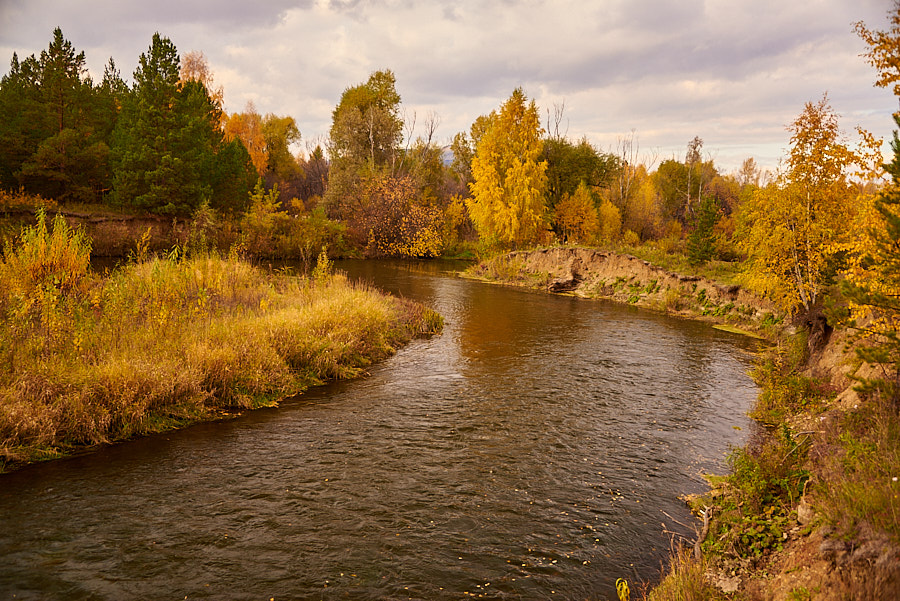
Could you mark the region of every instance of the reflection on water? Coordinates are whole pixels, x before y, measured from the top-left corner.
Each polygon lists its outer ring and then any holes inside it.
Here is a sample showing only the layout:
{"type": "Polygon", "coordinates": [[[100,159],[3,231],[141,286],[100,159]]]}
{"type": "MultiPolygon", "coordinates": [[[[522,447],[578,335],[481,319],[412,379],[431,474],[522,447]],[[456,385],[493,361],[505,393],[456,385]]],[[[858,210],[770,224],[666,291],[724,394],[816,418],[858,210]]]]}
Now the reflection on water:
{"type": "Polygon", "coordinates": [[[23,599],[339,599],[459,599],[469,595],[489,599],[612,599],[616,577],[653,579],[670,543],[663,528],[683,533],[690,517],[676,495],[702,490],[701,472],[720,470],[727,446],[741,443],[754,388],[747,375],[749,341],[710,327],[614,305],[475,283],[441,275],[447,264],[346,262],[339,267],[386,290],[427,303],[446,316],[444,335],[410,344],[362,380],[328,385],[272,410],[108,448],[94,454],[38,466],[0,478],[0,597],[23,599]]]}

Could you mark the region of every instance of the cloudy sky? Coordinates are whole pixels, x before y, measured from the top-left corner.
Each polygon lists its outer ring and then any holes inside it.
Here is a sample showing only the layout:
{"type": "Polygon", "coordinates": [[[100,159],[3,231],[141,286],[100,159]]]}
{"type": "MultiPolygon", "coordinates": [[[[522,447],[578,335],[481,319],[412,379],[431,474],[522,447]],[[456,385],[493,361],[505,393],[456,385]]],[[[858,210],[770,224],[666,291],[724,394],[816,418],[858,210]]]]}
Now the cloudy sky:
{"type": "Polygon", "coordinates": [[[414,114],[420,127],[430,113],[438,116],[437,141],[448,142],[456,132],[467,130],[476,117],[497,108],[519,85],[537,102],[546,123],[548,109],[565,104],[562,127],[572,139],[585,136],[601,150],[612,150],[632,129],[646,158],[682,158],[688,141],[699,135],[704,141],[703,152],[725,171],[736,169],[744,158],[753,156],[762,166],[775,167],[789,141],[785,127],[802,111],[805,102],[819,100],[826,92],[847,133],[860,125],[887,139],[897,101],[889,91],[874,88],[875,71],[858,55],[866,49],[851,27],[860,19],[872,28],[884,29],[893,0],[265,0],[0,0],[0,72],[6,73],[13,51],[21,58],[46,48],[56,25],[86,58],[90,71],[98,80],[108,58],[112,56],[128,81],[155,31],[170,38],[182,54],[194,50],[205,53],[218,84],[224,86],[226,111],[239,112],[251,99],[259,112],[294,116],[307,144],[327,135],[332,111],[345,88],[365,82],[373,70],[393,69],[408,121],[414,114]]]}

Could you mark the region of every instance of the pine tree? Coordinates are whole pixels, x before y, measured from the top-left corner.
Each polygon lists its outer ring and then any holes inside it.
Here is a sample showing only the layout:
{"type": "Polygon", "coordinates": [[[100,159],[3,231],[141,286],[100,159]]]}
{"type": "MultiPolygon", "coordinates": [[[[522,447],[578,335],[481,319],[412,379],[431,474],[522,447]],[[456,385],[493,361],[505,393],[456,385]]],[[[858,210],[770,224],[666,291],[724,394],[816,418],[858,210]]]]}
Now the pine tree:
{"type": "Polygon", "coordinates": [[[114,196],[117,202],[140,210],[169,215],[190,215],[206,201],[213,208],[237,209],[244,206],[246,192],[255,178],[248,154],[235,147],[240,141],[226,144],[220,127],[222,111],[199,80],[181,81],[177,50],[172,42],[156,33],[147,53],[141,55],[138,68],[134,74],[134,88],[126,97],[113,137],[114,196]]]}
{"type": "Polygon", "coordinates": [[[14,53],[9,73],[0,81],[0,111],[4,116],[0,129],[0,183],[6,187],[23,186],[28,192],[40,194],[63,202],[73,200],[88,202],[97,200],[102,191],[108,187],[107,157],[109,128],[105,123],[115,116],[101,110],[100,94],[87,74],[84,53],[75,51],[71,43],[65,39],[60,28],[55,28],[51,44],[36,58],[33,54],[20,64],[14,53]]]}
{"type": "Polygon", "coordinates": [[[693,264],[704,264],[713,258],[715,253],[715,236],[714,229],[719,217],[719,209],[714,197],[704,195],[701,199],[694,221],[694,230],[688,235],[687,246],[688,260],[693,264]]]}

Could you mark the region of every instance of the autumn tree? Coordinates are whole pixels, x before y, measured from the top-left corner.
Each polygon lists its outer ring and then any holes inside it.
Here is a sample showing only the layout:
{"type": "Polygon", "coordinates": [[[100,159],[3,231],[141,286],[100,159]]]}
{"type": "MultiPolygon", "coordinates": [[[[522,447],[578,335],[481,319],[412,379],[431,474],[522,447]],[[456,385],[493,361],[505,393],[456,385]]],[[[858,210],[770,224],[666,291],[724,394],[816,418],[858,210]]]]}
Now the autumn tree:
{"type": "Polygon", "coordinates": [[[900,100],[900,2],[895,1],[893,9],[888,11],[890,26],[887,30],[870,30],[862,21],[855,23],[855,30],[869,47],[869,51],[863,55],[867,60],[878,72],[878,78],[874,84],[878,87],[886,88],[890,86],[895,96],[900,100]]]}
{"type": "Polygon", "coordinates": [[[191,51],[181,57],[180,66],[180,81],[182,84],[190,81],[196,81],[203,85],[211,101],[220,111],[224,110],[224,90],[222,86],[215,84],[213,74],[204,53],[200,51],[191,51]]]}
{"type": "MultiPolygon", "coordinates": [[[[844,271],[844,290],[850,301],[851,319],[850,324],[867,342],[857,347],[857,353],[863,361],[883,367],[882,377],[863,382],[866,387],[877,389],[894,403],[894,407],[900,406],[900,139],[895,128],[891,145],[894,153],[892,162],[884,166],[891,178],[889,183],[874,199],[864,194],[861,198],[861,208],[855,226],[860,235],[844,248],[848,251],[848,264],[844,271]]],[[[861,22],[856,25],[857,31],[871,50],[866,56],[879,73],[875,86],[884,87],[893,84],[894,95],[900,98],[900,3],[896,2],[889,14],[890,28],[885,31],[871,31],[861,22]]],[[[893,116],[896,127],[900,127],[900,111],[893,116]]]]}
{"type": "Polygon", "coordinates": [[[382,174],[367,179],[359,204],[349,221],[351,234],[357,237],[357,243],[364,248],[369,256],[437,257],[442,253],[442,211],[435,206],[420,203],[417,182],[410,176],[393,176],[389,174],[382,174]]]}
{"type": "MultiPolygon", "coordinates": [[[[613,203],[621,211],[622,226],[626,232],[630,231],[636,234],[641,241],[660,237],[665,225],[665,213],[662,201],[652,176],[643,164],[628,164],[622,167],[629,172],[628,177],[630,181],[626,197],[618,201],[624,204],[613,203]]],[[[615,197],[615,191],[611,194],[615,197]]]]}
{"type": "Polygon", "coordinates": [[[522,247],[538,243],[546,230],[547,220],[545,195],[547,162],[540,159],[542,150],[542,131],[535,102],[528,102],[523,89],[517,88],[490,120],[490,125],[478,143],[472,161],[473,182],[469,185],[473,197],[467,201],[470,216],[481,237],[489,246],[508,247],[522,247]]]}
{"type": "Polygon", "coordinates": [[[329,162],[321,144],[316,144],[313,148],[307,143],[308,152],[300,162],[300,167],[305,175],[302,186],[301,196],[307,209],[314,208],[321,200],[328,186],[329,162]]]}
{"type": "Polygon", "coordinates": [[[575,143],[563,137],[556,136],[545,138],[542,157],[547,163],[547,205],[552,208],[567,195],[573,195],[582,183],[593,188],[609,187],[619,165],[618,157],[610,153],[603,153],[594,148],[585,137],[575,143]]]}
{"type": "Polygon", "coordinates": [[[801,310],[808,315],[818,304],[824,287],[836,269],[833,246],[842,240],[853,217],[853,206],[848,177],[857,162],[857,156],[847,145],[839,128],[837,116],[824,96],[818,103],[807,102],[803,111],[788,129],[792,134],[785,169],[774,182],[754,195],[742,210],[743,245],[748,255],[748,277],[755,286],[763,291],[785,310],[792,312],[801,310]]]}
{"type": "Polygon", "coordinates": [[[463,191],[462,196],[468,194],[469,186],[473,182],[472,169],[472,163],[478,143],[490,127],[496,114],[492,113],[488,115],[481,115],[473,122],[468,133],[464,132],[457,133],[452,140],[450,147],[453,158],[449,169],[456,181],[462,185],[463,191]]]}
{"type": "Polygon", "coordinates": [[[243,143],[259,176],[264,177],[268,169],[268,156],[265,138],[263,134],[263,124],[262,117],[257,111],[252,101],[248,101],[243,112],[227,115],[224,125],[224,132],[227,140],[238,139],[243,143]]]}
{"type": "Polygon", "coordinates": [[[688,225],[694,220],[696,212],[703,196],[711,193],[706,189],[719,175],[712,161],[704,161],[702,157],[702,139],[696,136],[688,143],[684,161],[680,161],[673,158],[662,162],[653,176],[659,190],[666,213],[684,225],[688,225]]]}
{"type": "Polygon", "coordinates": [[[583,244],[594,242],[600,230],[600,222],[591,192],[586,183],[582,182],[576,189],[573,194],[567,194],[556,204],[555,211],[554,223],[563,240],[570,243],[583,244]]]}
{"type": "Polygon", "coordinates": [[[400,116],[400,96],[397,92],[395,76],[389,69],[372,73],[366,83],[346,89],[332,114],[332,124],[329,134],[328,152],[331,160],[331,166],[325,200],[331,214],[342,219],[348,216],[347,204],[360,193],[365,179],[380,171],[390,171],[397,158],[397,152],[402,136],[403,122],[400,116]]]}
{"type": "Polygon", "coordinates": [[[598,236],[599,240],[606,243],[612,243],[617,242],[621,234],[622,224],[621,211],[608,199],[604,197],[597,208],[599,227],[598,236]]]}

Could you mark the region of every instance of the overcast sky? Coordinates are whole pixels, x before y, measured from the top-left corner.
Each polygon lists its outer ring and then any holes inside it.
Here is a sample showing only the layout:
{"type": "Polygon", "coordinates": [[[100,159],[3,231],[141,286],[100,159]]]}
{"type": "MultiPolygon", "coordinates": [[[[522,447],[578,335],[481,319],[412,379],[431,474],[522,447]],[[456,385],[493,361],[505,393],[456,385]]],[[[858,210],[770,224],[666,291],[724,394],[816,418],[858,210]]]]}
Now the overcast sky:
{"type": "Polygon", "coordinates": [[[415,114],[420,126],[430,112],[439,116],[438,141],[446,144],[458,131],[467,131],[475,118],[498,107],[518,85],[537,103],[546,124],[547,110],[565,103],[563,128],[571,139],[586,137],[601,150],[614,150],[618,140],[634,130],[643,154],[661,159],[684,156],[686,145],[696,135],[704,140],[703,152],[725,171],[736,169],[745,158],[753,156],[763,166],[774,167],[789,143],[785,128],[802,110],[805,102],[819,100],[826,91],[848,134],[859,124],[881,137],[890,137],[897,101],[888,91],[872,87],[876,74],[859,55],[866,48],[851,27],[861,19],[871,28],[886,29],[891,0],[261,0],[0,0],[0,72],[5,73],[14,51],[22,58],[47,48],[56,25],[86,58],[90,71],[98,81],[108,58],[112,56],[128,81],[156,31],[171,39],[182,54],[195,50],[205,53],[217,83],[224,87],[226,111],[239,112],[251,99],[259,112],[294,116],[306,143],[328,134],[332,111],[345,88],[365,82],[373,70],[393,69],[407,118],[415,114]]]}

